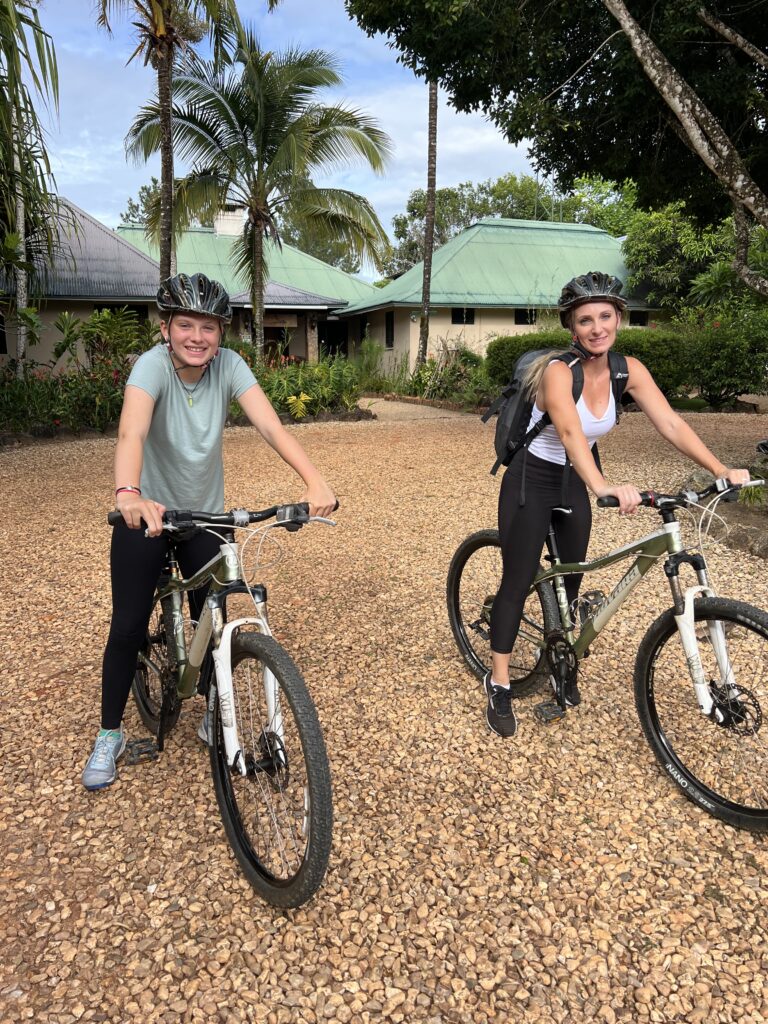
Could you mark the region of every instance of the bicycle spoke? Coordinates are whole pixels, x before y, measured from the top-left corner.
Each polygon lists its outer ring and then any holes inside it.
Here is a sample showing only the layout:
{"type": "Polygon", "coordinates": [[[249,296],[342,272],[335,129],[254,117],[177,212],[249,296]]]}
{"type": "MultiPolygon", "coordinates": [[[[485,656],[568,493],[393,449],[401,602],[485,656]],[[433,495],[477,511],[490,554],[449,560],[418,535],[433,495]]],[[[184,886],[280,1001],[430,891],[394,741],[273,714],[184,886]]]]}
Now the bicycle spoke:
{"type": "Polygon", "coordinates": [[[281,768],[277,767],[273,776],[264,771],[254,770],[245,777],[232,773],[232,785],[237,794],[242,824],[259,860],[270,873],[279,878],[297,873],[304,855],[304,829],[296,823],[304,818],[305,785],[301,785],[302,760],[300,744],[290,712],[278,699],[279,715],[268,716],[264,687],[264,667],[259,662],[248,660],[233,668],[233,684],[241,739],[246,757],[251,765],[256,765],[267,756],[276,762],[281,753],[272,737],[277,736],[277,718],[281,719],[282,743],[289,762],[288,768],[289,786],[285,786],[281,768]],[[301,808],[299,812],[297,793],[301,792],[301,808]]]}

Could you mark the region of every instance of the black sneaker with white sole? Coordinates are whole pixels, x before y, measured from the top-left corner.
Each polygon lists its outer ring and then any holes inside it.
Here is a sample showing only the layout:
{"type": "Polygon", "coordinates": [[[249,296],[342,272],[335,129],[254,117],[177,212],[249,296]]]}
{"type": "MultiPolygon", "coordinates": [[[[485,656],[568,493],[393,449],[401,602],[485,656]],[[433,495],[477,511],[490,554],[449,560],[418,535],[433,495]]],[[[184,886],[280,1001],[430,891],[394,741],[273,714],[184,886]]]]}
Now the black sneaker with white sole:
{"type": "Polygon", "coordinates": [[[517,727],[516,717],[512,705],[512,698],[511,689],[492,683],[490,670],[485,676],[483,683],[488,699],[486,714],[486,720],[490,729],[501,737],[508,738],[515,734],[517,727]]]}
{"type": "MultiPolygon", "coordinates": [[[[581,702],[581,698],[577,683],[575,679],[566,682],[565,687],[565,692],[566,706],[571,707],[578,706],[581,702]]],[[[557,694],[556,683],[554,677],[550,675],[550,683],[555,694],[557,694]]]]}

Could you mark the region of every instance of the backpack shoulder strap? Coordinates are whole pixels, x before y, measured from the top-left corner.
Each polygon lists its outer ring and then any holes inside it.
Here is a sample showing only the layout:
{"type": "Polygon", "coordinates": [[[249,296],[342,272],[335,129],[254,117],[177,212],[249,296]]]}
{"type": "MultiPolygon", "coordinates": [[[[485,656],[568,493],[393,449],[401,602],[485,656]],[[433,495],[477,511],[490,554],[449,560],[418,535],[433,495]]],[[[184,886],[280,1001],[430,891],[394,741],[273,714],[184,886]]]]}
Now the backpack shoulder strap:
{"type": "Polygon", "coordinates": [[[625,356],[612,350],[608,352],[609,369],[610,373],[612,390],[617,410],[617,421],[621,410],[621,402],[628,380],[628,364],[625,356]]]}
{"type": "Polygon", "coordinates": [[[572,394],[574,403],[578,402],[583,390],[584,380],[584,374],[582,361],[580,357],[571,352],[563,352],[553,356],[552,361],[561,361],[566,363],[570,367],[573,377],[572,394]]]}

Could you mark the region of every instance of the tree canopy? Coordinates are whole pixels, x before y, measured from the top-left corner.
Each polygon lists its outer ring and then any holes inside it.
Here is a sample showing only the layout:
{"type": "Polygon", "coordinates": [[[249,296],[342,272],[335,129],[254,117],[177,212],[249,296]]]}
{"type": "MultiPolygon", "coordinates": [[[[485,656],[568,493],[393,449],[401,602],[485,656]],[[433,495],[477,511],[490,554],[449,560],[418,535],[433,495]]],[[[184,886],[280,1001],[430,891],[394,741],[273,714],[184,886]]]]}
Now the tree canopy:
{"type": "MultiPolygon", "coordinates": [[[[652,208],[682,198],[691,214],[705,221],[717,221],[729,211],[726,190],[713,187],[711,173],[683,136],[679,122],[640,67],[629,40],[603,1],[589,0],[579,4],[558,0],[542,4],[505,0],[492,4],[469,0],[447,0],[439,4],[425,4],[419,0],[346,0],[347,9],[369,33],[386,32],[400,52],[400,59],[422,76],[438,79],[459,110],[484,110],[514,143],[528,140],[535,165],[566,189],[583,173],[620,181],[631,176],[637,183],[639,205],[652,208]]],[[[768,46],[768,3],[764,0],[748,3],[717,0],[706,5],[711,22],[702,19],[702,0],[631,0],[631,14],[713,114],[735,146],[750,176],[763,188],[768,182],[768,135],[765,131],[767,66],[711,26],[713,16],[754,45],[763,57],[768,46]]]]}

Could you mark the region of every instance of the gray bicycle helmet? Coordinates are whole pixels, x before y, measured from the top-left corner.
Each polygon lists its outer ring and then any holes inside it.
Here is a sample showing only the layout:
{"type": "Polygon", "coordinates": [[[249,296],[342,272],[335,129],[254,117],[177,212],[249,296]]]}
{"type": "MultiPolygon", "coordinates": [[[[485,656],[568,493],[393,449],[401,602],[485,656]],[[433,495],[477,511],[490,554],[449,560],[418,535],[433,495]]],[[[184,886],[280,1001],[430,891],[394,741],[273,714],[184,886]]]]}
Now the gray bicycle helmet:
{"type": "Polygon", "coordinates": [[[199,314],[213,317],[225,323],[229,323],[233,317],[228,293],[219,282],[211,280],[201,272],[190,275],[179,274],[163,281],[157,293],[157,305],[160,312],[168,318],[175,313],[186,312],[199,314]]]}
{"type": "Polygon", "coordinates": [[[590,272],[572,279],[563,287],[558,304],[561,322],[564,327],[569,328],[568,314],[578,306],[588,302],[597,301],[604,301],[612,303],[620,312],[626,308],[627,302],[620,295],[623,284],[621,280],[616,277],[600,272],[590,272]]]}

